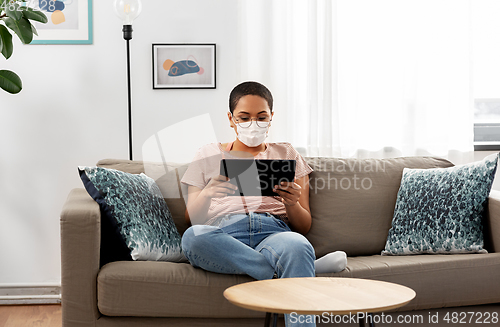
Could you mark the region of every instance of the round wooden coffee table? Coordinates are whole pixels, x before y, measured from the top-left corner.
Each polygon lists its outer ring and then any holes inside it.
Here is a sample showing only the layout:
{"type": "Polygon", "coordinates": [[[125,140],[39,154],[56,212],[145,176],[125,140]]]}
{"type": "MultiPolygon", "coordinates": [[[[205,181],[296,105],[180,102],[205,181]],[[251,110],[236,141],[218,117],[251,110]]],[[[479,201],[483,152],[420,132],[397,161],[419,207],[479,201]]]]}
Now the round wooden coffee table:
{"type": "MultiPolygon", "coordinates": [[[[325,313],[333,315],[368,314],[402,307],[411,301],[416,295],[415,291],[405,286],[392,283],[374,280],[355,278],[311,277],[309,278],[289,278],[255,281],[237,285],[227,288],[224,292],[224,297],[235,305],[252,310],[267,312],[265,327],[269,325],[272,312],[274,319],[273,326],[277,326],[277,314],[320,315],[325,313]]],[[[359,325],[363,327],[365,322],[364,315],[360,315],[359,325]]],[[[369,324],[374,326],[373,321],[369,324]]]]}

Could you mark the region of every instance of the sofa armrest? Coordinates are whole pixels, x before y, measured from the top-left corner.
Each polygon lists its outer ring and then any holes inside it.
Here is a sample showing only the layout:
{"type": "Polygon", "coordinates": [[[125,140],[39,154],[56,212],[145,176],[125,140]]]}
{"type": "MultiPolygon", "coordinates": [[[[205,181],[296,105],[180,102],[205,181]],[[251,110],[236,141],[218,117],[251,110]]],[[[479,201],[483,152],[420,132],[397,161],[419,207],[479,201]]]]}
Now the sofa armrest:
{"type": "Polygon", "coordinates": [[[495,190],[491,190],[488,201],[488,208],[486,217],[486,221],[484,226],[485,238],[485,245],[489,252],[500,252],[500,191],[495,190]]]}
{"type": "Polygon", "coordinates": [[[71,191],[63,207],[60,218],[61,236],[61,282],[62,304],[62,316],[63,326],[95,326],[97,320],[100,316],[97,306],[97,276],[99,269],[100,241],[100,210],[98,205],[88,194],[85,189],[79,188],[71,191]]]}

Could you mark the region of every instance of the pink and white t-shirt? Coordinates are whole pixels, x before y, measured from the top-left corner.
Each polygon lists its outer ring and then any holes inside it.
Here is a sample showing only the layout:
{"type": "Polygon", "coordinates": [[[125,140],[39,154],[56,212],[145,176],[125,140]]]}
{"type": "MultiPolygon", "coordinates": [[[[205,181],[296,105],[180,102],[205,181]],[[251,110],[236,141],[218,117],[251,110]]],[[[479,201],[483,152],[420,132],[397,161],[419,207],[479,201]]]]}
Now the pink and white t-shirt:
{"type": "MultiPolygon", "coordinates": [[[[205,224],[210,225],[219,217],[237,213],[256,212],[267,212],[278,217],[287,223],[286,211],[285,206],[278,197],[268,197],[250,196],[246,197],[232,196],[219,198],[212,198],[211,202],[207,215],[207,220],[205,224]]],[[[220,174],[220,162],[222,158],[229,159],[244,159],[235,156],[223,148],[220,143],[212,143],[204,146],[199,149],[180,182],[203,189],[210,182],[211,178],[220,174]]],[[[254,157],[256,159],[281,159],[296,160],[296,165],[295,178],[298,179],[310,174],[312,170],[299,153],[294,149],[290,143],[266,143],[267,149],[254,157]]]]}

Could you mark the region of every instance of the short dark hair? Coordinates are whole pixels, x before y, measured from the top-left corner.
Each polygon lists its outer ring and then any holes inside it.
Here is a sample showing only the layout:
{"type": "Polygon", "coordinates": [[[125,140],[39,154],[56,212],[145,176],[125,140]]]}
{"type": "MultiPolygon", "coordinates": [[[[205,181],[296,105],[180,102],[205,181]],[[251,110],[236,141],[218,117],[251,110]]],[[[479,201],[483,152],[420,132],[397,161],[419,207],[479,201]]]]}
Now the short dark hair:
{"type": "Polygon", "coordinates": [[[257,82],[252,81],[248,81],[239,84],[231,91],[229,99],[229,109],[232,114],[237,105],[239,101],[243,96],[250,95],[255,95],[264,98],[267,102],[271,112],[272,112],[273,108],[273,98],[271,93],[267,87],[257,82]]]}

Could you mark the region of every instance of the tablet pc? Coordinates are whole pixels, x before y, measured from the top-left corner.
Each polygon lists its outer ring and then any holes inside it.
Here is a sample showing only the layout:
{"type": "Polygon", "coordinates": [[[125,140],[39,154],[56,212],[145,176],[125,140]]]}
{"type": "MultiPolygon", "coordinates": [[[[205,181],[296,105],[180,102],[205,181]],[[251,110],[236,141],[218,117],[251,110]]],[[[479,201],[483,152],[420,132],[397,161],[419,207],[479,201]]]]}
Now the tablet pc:
{"type": "Polygon", "coordinates": [[[238,190],[232,196],[277,196],[278,194],[273,191],[274,186],[283,181],[294,182],[296,161],[292,160],[253,159],[222,159],[220,166],[220,174],[229,178],[231,183],[237,186],[238,190]]]}

